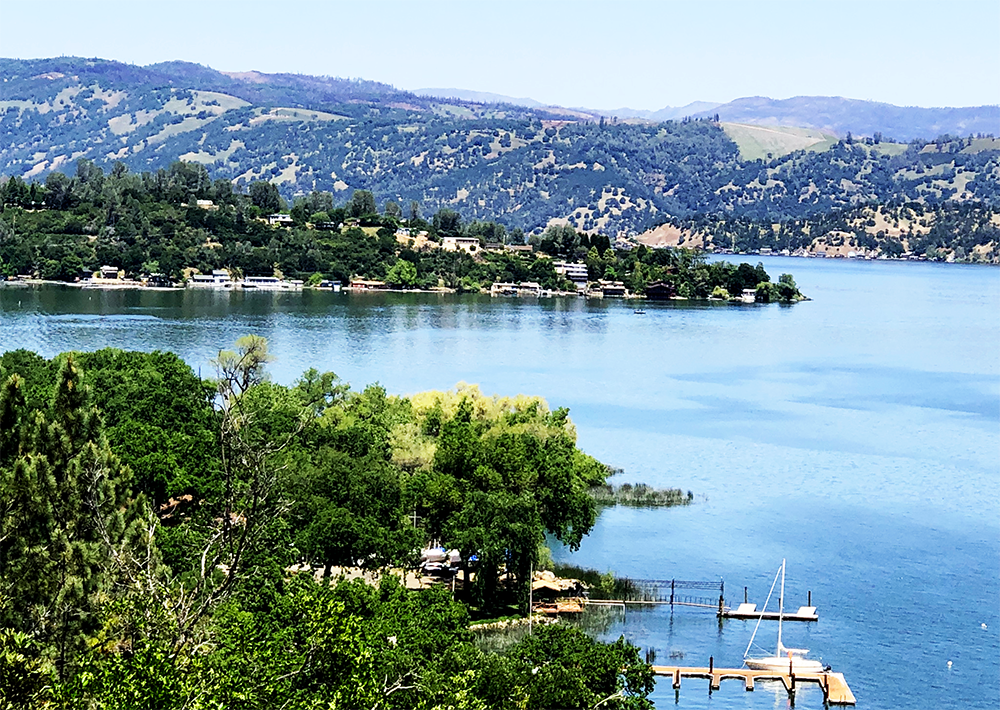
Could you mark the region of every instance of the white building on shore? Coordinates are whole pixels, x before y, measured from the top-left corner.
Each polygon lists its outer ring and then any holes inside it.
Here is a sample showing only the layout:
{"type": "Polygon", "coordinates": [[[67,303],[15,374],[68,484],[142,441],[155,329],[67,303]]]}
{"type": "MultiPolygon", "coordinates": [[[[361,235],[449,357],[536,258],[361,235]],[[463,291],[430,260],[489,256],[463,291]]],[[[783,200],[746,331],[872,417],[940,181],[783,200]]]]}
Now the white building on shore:
{"type": "Polygon", "coordinates": [[[231,289],[236,285],[227,270],[213,270],[211,274],[195,274],[190,277],[187,284],[189,287],[202,288],[231,289]]]}

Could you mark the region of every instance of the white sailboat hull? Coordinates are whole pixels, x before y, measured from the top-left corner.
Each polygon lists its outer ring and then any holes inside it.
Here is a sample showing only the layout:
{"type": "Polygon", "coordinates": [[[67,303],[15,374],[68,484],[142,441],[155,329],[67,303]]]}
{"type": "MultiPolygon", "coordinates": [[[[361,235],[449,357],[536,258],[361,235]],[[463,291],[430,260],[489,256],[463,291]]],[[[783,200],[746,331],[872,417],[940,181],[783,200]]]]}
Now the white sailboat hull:
{"type": "Polygon", "coordinates": [[[761,658],[745,658],[745,665],[749,668],[755,670],[766,670],[784,673],[789,672],[790,668],[792,673],[801,674],[823,672],[824,667],[821,662],[794,656],[790,659],[776,656],[761,658]]]}

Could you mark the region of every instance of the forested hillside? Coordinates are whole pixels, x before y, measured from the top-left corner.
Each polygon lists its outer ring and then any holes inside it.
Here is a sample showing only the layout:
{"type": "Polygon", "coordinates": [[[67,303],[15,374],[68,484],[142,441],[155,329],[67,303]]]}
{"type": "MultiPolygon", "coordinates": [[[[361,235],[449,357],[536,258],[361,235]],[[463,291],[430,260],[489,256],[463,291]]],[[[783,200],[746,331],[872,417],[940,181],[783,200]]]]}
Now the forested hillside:
{"type": "Polygon", "coordinates": [[[939,261],[958,261],[988,263],[1000,263],[1000,209],[975,203],[945,203],[927,206],[916,201],[901,204],[871,205],[825,213],[802,219],[772,220],[708,215],[672,220],[640,236],[639,241],[654,247],[690,247],[701,249],[756,253],[764,250],[797,255],[880,258],[923,258],[939,261]]]}
{"type": "Polygon", "coordinates": [[[318,189],[346,199],[355,189],[371,190],[380,201],[419,202],[428,213],[448,206],[469,219],[488,219],[536,233],[554,221],[609,235],[641,231],[667,219],[712,213],[772,219],[793,219],[868,202],[917,201],[932,204],[949,200],[995,204],[1000,194],[1000,142],[985,137],[890,143],[879,134],[817,145],[815,149],[747,161],[714,118],[666,123],[622,123],[581,112],[449,101],[420,97],[372,82],[281,75],[227,74],[181,62],[142,68],[99,60],[63,59],[0,62],[7,81],[0,85],[0,175],[44,179],[52,170],[71,170],[81,156],[106,167],[119,160],[134,171],[165,168],[178,159],[203,163],[212,177],[233,181],[238,192],[256,180],[269,180],[289,199],[318,189]]]}

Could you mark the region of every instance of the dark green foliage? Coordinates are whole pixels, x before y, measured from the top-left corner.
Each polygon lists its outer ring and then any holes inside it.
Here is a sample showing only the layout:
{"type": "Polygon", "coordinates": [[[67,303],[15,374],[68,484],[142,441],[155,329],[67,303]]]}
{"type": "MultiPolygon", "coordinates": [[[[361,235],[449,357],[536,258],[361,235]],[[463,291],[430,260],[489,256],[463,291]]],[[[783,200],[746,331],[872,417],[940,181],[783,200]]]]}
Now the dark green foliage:
{"type": "Polygon", "coordinates": [[[99,626],[99,594],[106,592],[111,581],[110,557],[125,537],[128,471],[107,446],[97,409],[90,404],[89,389],[84,385],[76,362],[70,355],[60,366],[49,407],[28,413],[20,392],[20,378],[16,374],[9,377],[0,396],[0,415],[4,421],[3,459],[0,463],[0,579],[0,626],[27,633],[44,647],[57,672],[64,677],[71,672],[77,655],[99,626]],[[11,443],[15,437],[21,441],[16,453],[11,443]]]}
{"type": "Polygon", "coordinates": [[[547,630],[501,657],[485,655],[470,642],[469,607],[454,600],[449,585],[411,592],[389,575],[377,586],[290,573],[290,565],[384,567],[414,562],[415,552],[433,536],[460,547],[478,580],[466,590],[483,610],[519,599],[545,529],[575,547],[593,524],[595,510],[585,488],[602,480],[609,470],[576,449],[566,409],[549,412],[539,399],[463,397],[455,407],[437,397],[431,406],[392,396],[376,385],[354,393],[331,373],[307,372],[292,388],[272,384],[262,369],[269,359],[264,339],[249,337],[218,356],[217,398],[174,354],[102,351],[61,355],[49,362],[22,350],[4,355],[0,417],[0,707],[181,708],[185,707],[306,708],[325,706],[402,708],[447,706],[512,708],[555,703],[586,708],[616,692],[608,707],[645,707],[648,670],[628,643],[599,644],[570,629],[547,630]],[[134,476],[115,454],[131,461],[140,475],[134,476]],[[153,506],[147,496],[175,496],[153,506]],[[533,670],[540,663],[548,669],[543,679],[533,670]],[[504,567],[510,576],[507,587],[499,582],[504,567]]]}
{"type": "Polygon", "coordinates": [[[203,498],[217,491],[218,470],[217,455],[218,440],[217,423],[209,407],[214,391],[210,384],[198,379],[189,366],[173,353],[164,352],[142,353],[106,349],[75,356],[93,393],[94,404],[102,411],[109,444],[120,453],[122,462],[132,468],[134,489],[144,492],[157,506],[171,496],[190,494],[203,498]]]}
{"type": "Polygon", "coordinates": [[[508,659],[514,669],[515,678],[523,684],[529,707],[548,708],[592,708],[599,705],[603,707],[639,709],[653,707],[646,697],[652,690],[654,682],[651,669],[640,662],[638,649],[621,638],[612,644],[600,644],[573,627],[557,624],[541,628],[509,652],[508,659]]]}

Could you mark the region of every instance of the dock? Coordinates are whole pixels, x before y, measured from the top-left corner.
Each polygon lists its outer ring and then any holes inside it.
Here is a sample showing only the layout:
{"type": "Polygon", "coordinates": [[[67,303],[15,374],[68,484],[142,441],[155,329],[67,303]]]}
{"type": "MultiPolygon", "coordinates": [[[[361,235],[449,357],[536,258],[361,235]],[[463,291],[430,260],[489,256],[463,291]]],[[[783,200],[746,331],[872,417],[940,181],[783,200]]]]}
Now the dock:
{"type": "MultiPolygon", "coordinates": [[[[756,604],[747,602],[747,587],[744,587],[744,601],[734,608],[726,604],[724,595],[725,587],[722,581],[710,581],[634,579],[631,582],[635,590],[630,598],[616,599],[586,599],[584,604],[598,606],[612,606],[626,609],[630,606],[656,606],[685,607],[715,611],[719,619],[756,620],[779,620],[779,611],[758,610],[756,604]],[[705,591],[712,591],[713,597],[703,596],[705,591]]],[[[818,622],[816,607],[812,605],[812,592],[808,591],[807,605],[798,607],[798,611],[781,613],[782,621],[818,622]]]]}
{"type": "Polygon", "coordinates": [[[827,672],[813,673],[798,673],[778,672],[771,670],[756,670],[745,668],[716,668],[712,658],[709,667],[651,666],[655,675],[672,677],[673,689],[679,690],[682,678],[701,678],[710,680],[710,691],[719,689],[722,680],[733,679],[743,680],[746,691],[753,691],[757,680],[774,680],[782,682],[790,696],[794,696],[796,685],[802,682],[812,682],[820,685],[824,694],[824,702],[831,705],[856,705],[856,700],[842,673],[827,672]]]}
{"type": "MultiPolygon", "coordinates": [[[[723,618],[750,620],[762,619],[769,620],[779,620],[779,611],[758,611],[755,603],[741,603],[736,609],[724,608],[719,611],[718,615],[723,618]]],[[[784,621],[793,621],[812,622],[819,621],[815,606],[801,606],[795,613],[787,612],[780,615],[784,621]]]]}

